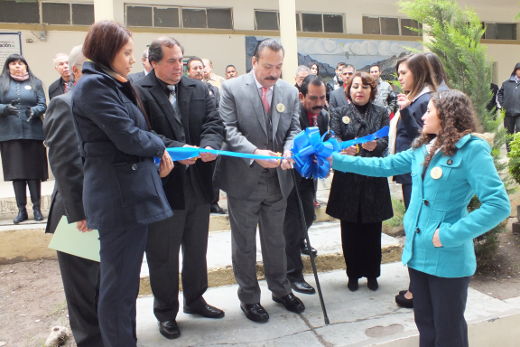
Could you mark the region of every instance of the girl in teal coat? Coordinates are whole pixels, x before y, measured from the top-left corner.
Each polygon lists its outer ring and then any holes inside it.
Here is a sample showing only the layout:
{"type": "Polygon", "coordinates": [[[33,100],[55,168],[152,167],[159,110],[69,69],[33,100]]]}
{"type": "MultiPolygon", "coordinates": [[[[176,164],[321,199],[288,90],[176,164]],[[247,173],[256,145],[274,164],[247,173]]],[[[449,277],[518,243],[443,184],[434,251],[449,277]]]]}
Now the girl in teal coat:
{"type": "Polygon", "coordinates": [[[475,118],[471,102],[465,94],[454,89],[433,94],[423,118],[424,124],[420,135],[409,150],[384,158],[365,158],[334,153],[332,157],[334,170],[379,177],[410,173],[412,178],[412,194],[410,204],[403,221],[406,237],[402,260],[409,270],[414,296],[414,316],[420,335],[420,346],[468,346],[467,327],[464,316],[469,280],[476,270],[476,262],[472,239],[493,228],[510,215],[509,198],[494,165],[489,146],[485,141],[471,134],[475,129],[475,118]],[[474,194],[482,204],[478,209],[468,212],[467,207],[474,194]]]}

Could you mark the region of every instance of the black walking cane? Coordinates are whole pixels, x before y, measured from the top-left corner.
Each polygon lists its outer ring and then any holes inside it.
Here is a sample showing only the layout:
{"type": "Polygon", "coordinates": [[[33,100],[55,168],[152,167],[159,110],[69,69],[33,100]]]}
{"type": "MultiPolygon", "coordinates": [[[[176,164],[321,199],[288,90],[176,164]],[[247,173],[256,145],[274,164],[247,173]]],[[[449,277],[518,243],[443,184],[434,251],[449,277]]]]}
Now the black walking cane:
{"type": "Polygon", "coordinates": [[[324,302],[320,284],[316,266],[315,261],[316,256],[312,250],[309,236],[305,220],[303,206],[299,190],[298,190],[296,177],[294,169],[290,169],[297,197],[298,206],[300,214],[300,222],[301,226],[304,231],[304,234],[309,250],[310,261],[314,276],[319,296],[321,308],[323,313],[325,325],[329,325],[330,323],[324,302]]]}

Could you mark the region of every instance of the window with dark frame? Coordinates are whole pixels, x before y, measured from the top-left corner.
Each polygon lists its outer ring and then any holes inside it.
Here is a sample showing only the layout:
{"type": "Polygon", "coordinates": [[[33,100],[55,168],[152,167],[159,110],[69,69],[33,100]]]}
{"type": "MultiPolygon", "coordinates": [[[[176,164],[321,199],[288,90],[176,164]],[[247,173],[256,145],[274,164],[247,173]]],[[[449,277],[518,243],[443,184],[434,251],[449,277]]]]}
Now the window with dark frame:
{"type": "Polygon", "coordinates": [[[364,34],[381,34],[380,28],[379,17],[363,16],[362,21],[362,29],[364,34]]]}
{"type": "Polygon", "coordinates": [[[269,11],[255,10],[255,30],[279,30],[279,15],[277,11],[269,11]]]}
{"type": "Polygon", "coordinates": [[[405,18],[390,17],[362,16],[362,29],[364,34],[389,35],[414,36],[420,36],[419,32],[413,29],[421,29],[421,24],[414,20],[405,18]]]}
{"type": "Polygon", "coordinates": [[[93,24],[95,20],[94,15],[94,6],[90,4],[72,4],[72,25],[89,25],[93,24]]]}
{"type": "Polygon", "coordinates": [[[152,26],[153,23],[152,18],[152,7],[144,6],[135,6],[126,6],[126,22],[128,26],[141,26],[145,27],[152,26]]]}
{"type": "Polygon", "coordinates": [[[302,31],[307,32],[323,32],[323,21],[322,16],[321,14],[307,13],[303,13],[301,14],[302,20],[302,31]]]}
{"type": "Polygon", "coordinates": [[[11,1],[7,0],[6,1],[2,0],[0,3],[0,22],[9,23],[40,23],[39,4],[38,2],[20,2],[12,0],[11,1]]]}
{"type": "Polygon", "coordinates": [[[170,7],[154,7],[154,27],[180,27],[179,14],[179,9],[170,7]]]}
{"type": "Polygon", "coordinates": [[[503,40],[517,40],[517,23],[483,23],[483,26],[487,29],[484,33],[482,38],[486,39],[503,40]]]}
{"type": "Polygon", "coordinates": [[[42,22],[49,24],[62,24],[67,25],[71,24],[70,13],[70,4],[66,3],[42,3],[42,22]]]}

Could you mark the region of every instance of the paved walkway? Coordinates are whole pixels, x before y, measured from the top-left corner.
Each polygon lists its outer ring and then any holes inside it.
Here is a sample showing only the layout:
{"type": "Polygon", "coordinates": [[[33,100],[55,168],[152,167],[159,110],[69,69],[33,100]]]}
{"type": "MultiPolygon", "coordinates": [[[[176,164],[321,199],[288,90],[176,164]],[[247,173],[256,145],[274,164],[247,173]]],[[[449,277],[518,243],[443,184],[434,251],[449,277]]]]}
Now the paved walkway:
{"type": "MultiPolygon", "coordinates": [[[[318,295],[299,295],[306,305],[306,311],[301,314],[295,314],[287,311],[280,305],[272,301],[265,281],[260,281],[262,292],[261,302],[271,316],[266,324],[255,323],[248,320],[240,310],[236,292],[238,287],[234,285],[210,288],[205,295],[206,301],[225,310],[226,315],[223,319],[215,320],[182,314],[182,307],[177,319],[181,332],[181,338],[172,341],[165,339],[158,331],[157,324],[152,312],[153,300],[151,296],[138,298],[137,309],[137,324],[138,346],[147,347],[176,346],[326,346],[366,346],[385,343],[417,334],[411,310],[397,307],[394,302],[394,294],[406,285],[408,278],[406,268],[399,263],[382,264],[379,290],[374,292],[366,288],[365,281],[360,280],[360,290],[351,293],[346,286],[346,276],[344,270],[339,270],[320,274],[320,280],[331,325],[325,325],[319,302],[318,295]]],[[[485,321],[490,324],[500,316],[513,311],[520,312],[520,297],[502,301],[470,288],[466,317],[470,325],[485,321]]],[[[492,346],[482,341],[478,329],[470,328],[470,346],[492,346]]],[[[397,342],[394,346],[418,346],[416,338],[397,342]]],[[[492,334],[488,334],[495,342],[496,346],[515,346],[504,341],[492,334]]],[[[306,280],[314,284],[313,276],[306,276],[306,280]]]]}

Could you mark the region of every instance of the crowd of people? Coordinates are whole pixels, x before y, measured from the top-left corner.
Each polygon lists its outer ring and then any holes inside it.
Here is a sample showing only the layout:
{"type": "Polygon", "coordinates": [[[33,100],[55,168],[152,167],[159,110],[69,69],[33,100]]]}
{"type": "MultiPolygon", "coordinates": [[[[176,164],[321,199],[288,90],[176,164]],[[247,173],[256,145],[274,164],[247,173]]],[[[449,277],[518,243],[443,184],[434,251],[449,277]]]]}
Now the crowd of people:
{"type": "MultiPolygon", "coordinates": [[[[49,88],[50,103],[47,109],[42,83],[32,74],[23,56],[9,55],[0,78],[0,146],[5,180],[12,181],[19,210],[15,224],[27,219],[25,186],[29,186],[35,220],[43,220],[40,208],[40,183],[48,178],[46,143],[49,163],[56,180],[46,232],[54,232],[63,215],[81,231],[99,230],[100,263],[57,251],[73,334],[78,346],[136,346],[136,303],[141,263],[146,253],[159,333],[171,340],[182,334],[176,319],[180,307],[179,287],[182,280],[183,312],[214,319],[224,318],[225,311],[206,302],[203,296],[208,287],[206,256],[210,213],[226,213],[218,204],[220,189],[227,194],[232,250],[231,256],[240,308],[249,320],[260,323],[270,320],[267,310],[259,303],[261,294],[256,275],[256,234],[259,230],[265,277],[274,302],[297,314],[305,311],[305,303],[293,293],[314,294],[316,289],[303,278],[302,253],[315,257],[318,252],[305,243],[305,233],[315,220],[316,179],[293,175],[292,140],[302,129],[317,127],[321,135],[335,136],[340,142],[362,137],[389,125],[389,136],[352,146],[332,155],[333,178],[326,213],[339,219],[348,290],[358,291],[360,278],[366,277],[369,290],[379,289],[382,222],[393,215],[388,176],[401,185],[405,208],[404,225],[406,240],[402,257],[410,272],[410,285],[394,297],[399,306],[413,308],[422,346],[468,346],[464,314],[469,280],[476,268],[472,239],[492,228],[509,215],[509,201],[490,154],[489,146],[474,133],[478,127],[469,98],[461,92],[449,88],[441,61],[432,53],[415,53],[397,60],[395,69],[400,87],[395,88],[381,78],[382,66],[373,64],[368,71],[359,71],[351,64],[339,63],[330,84],[320,77],[320,64],[301,65],[296,69],[294,86],[281,79],[285,50],[275,39],[259,41],[252,58],[252,70],[240,76],[234,64],[225,66],[225,79],[214,73],[211,60],[192,56],[184,66],[184,46],[174,38],[165,36],[153,40],[139,57],[144,71],[130,74],[134,60],[133,34],[124,26],[111,21],[100,21],[91,26],[82,45],[74,47],[69,55],[57,54],[53,62],[60,77],[49,88]],[[195,147],[261,155],[263,159],[236,158],[203,152],[197,157],[172,162],[167,147],[195,147]],[[473,194],[478,196],[482,206],[468,214],[466,208],[473,194]]],[[[498,94],[499,104],[506,108],[507,129],[515,129],[517,101],[509,100],[520,82],[520,64],[498,94]]]]}

